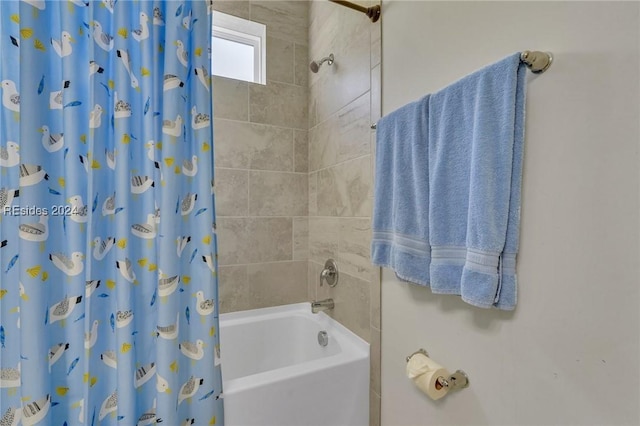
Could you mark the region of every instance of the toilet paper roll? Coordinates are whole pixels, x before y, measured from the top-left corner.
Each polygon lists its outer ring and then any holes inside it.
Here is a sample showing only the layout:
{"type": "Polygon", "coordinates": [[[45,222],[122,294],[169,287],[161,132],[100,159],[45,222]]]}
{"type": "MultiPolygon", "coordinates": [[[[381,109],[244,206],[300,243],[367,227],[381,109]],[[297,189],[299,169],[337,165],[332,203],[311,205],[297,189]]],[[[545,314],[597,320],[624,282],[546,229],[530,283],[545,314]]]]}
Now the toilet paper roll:
{"type": "Polygon", "coordinates": [[[447,370],[430,358],[421,353],[417,353],[412,356],[407,364],[406,372],[408,379],[409,377],[420,390],[434,400],[438,400],[447,394],[449,388],[438,385],[436,382],[439,377],[447,378],[451,375],[447,370]]]}

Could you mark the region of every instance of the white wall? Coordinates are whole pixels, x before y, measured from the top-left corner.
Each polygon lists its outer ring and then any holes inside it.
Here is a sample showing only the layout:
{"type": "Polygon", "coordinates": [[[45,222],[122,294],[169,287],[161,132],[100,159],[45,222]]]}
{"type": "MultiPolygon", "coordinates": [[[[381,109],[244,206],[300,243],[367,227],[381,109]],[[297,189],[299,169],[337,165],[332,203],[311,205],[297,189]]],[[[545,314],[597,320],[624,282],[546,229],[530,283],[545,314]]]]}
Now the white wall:
{"type": "Polygon", "coordinates": [[[542,76],[529,75],[520,254],[518,258],[519,300],[516,312],[487,311],[468,306],[454,296],[434,295],[427,289],[399,282],[389,269],[382,273],[382,425],[497,425],[640,424],[639,319],[640,258],[639,63],[639,3],[525,2],[383,2],[383,110],[385,114],[426,93],[432,92],[479,68],[513,52],[527,49],[553,51],[557,62],[542,76]],[[405,357],[423,346],[435,359],[451,369],[462,368],[470,375],[471,387],[435,403],[417,391],[404,375],[405,357]]]}

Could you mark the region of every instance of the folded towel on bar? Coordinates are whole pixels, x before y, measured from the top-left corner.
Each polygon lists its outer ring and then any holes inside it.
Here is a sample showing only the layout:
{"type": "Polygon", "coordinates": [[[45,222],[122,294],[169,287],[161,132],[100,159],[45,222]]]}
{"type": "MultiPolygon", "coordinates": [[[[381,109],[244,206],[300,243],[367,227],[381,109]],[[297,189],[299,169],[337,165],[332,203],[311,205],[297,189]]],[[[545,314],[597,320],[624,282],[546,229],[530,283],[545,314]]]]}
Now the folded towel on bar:
{"type": "Polygon", "coordinates": [[[468,303],[484,308],[514,309],[516,304],[516,254],[518,249],[519,233],[522,163],[524,136],[525,79],[526,68],[517,53],[480,70],[429,96],[429,240],[431,248],[430,283],[433,293],[458,294],[468,303]]]}
{"type": "Polygon", "coordinates": [[[374,211],[372,226],[372,262],[377,265],[388,267],[394,270],[401,279],[424,285],[429,285],[430,249],[429,245],[428,150],[428,112],[429,96],[402,107],[382,118],[377,122],[374,211]]]}

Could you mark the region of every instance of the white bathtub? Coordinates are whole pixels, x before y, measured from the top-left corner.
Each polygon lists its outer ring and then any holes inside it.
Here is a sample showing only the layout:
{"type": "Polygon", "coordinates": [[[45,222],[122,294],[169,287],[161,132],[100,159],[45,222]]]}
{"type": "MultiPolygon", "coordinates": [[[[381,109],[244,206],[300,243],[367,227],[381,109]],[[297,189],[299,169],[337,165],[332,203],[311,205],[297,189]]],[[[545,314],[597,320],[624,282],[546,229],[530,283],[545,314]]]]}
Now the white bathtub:
{"type": "Polygon", "coordinates": [[[224,314],[220,315],[220,326],[225,422],[225,426],[368,426],[369,408],[369,344],[323,313],[312,314],[309,302],[290,305],[224,314]],[[329,344],[323,347],[318,344],[317,334],[324,329],[329,335],[329,344]]]}

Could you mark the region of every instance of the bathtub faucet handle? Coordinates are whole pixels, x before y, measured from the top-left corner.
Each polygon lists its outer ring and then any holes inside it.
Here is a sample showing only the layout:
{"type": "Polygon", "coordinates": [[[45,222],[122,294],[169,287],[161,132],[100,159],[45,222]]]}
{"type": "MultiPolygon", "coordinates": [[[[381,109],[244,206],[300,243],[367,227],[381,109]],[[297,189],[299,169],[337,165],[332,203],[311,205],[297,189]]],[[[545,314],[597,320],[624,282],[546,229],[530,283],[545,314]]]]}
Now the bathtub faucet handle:
{"type": "Polygon", "coordinates": [[[331,287],[335,287],[338,282],[338,277],[339,275],[336,262],[332,259],[328,259],[325,263],[324,268],[320,274],[320,286],[323,286],[323,281],[326,280],[327,284],[331,287]]]}

